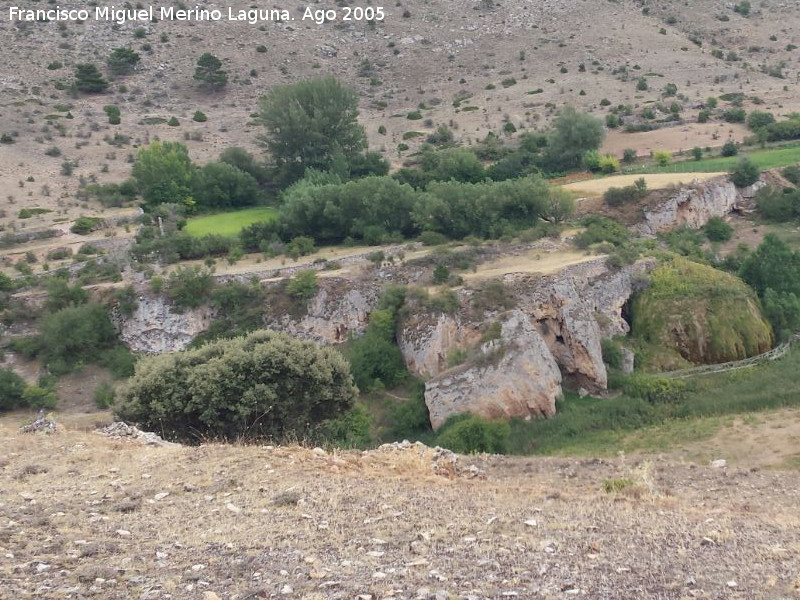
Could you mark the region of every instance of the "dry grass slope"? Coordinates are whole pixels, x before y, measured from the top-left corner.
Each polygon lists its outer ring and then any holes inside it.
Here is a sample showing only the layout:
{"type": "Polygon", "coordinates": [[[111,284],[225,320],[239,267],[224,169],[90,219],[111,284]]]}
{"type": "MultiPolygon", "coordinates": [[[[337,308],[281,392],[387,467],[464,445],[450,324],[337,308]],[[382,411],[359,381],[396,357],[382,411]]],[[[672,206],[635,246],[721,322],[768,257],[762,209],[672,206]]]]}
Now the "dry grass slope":
{"type": "Polygon", "coordinates": [[[800,596],[799,473],[728,467],[721,469],[664,461],[597,460],[460,457],[458,469],[433,470],[434,452],[416,447],[372,451],[324,453],[296,447],[218,446],[153,448],[109,438],[71,426],[52,436],[18,434],[18,417],[0,422],[3,451],[0,474],[0,554],[0,580],[4,598],[46,597],[153,598],[404,598],[561,598],[573,595],[599,599],[638,598],[792,599],[800,596]],[[466,466],[473,464],[483,473],[477,477],[466,466]]]}

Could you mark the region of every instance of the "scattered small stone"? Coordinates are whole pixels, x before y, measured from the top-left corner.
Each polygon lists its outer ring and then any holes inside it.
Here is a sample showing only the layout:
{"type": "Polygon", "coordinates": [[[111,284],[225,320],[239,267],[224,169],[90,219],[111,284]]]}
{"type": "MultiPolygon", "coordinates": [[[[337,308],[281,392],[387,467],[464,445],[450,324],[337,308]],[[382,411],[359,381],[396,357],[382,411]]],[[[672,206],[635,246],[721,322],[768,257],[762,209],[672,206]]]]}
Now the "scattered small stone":
{"type": "Polygon", "coordinates": [[[154,500],[159,501],[165,498],[171,494],[168,492],[161,492],[156,494],[155,493],[154,500]]]}
{"type": "Polygon", "coordinates": [[[531,527],[537,527],[538,525],[538,521],[534,519],[529,519],[524,522],[525,525],[531,527]]]}
{"type": "Polygon", "coordinates": [[[192,565],[191,570],[194,572],[199,572],[205,569],[207,565],[201,564],[194,564],[196,565],[192,565]]]}
{"type": "Polygon", "coordinates": [[[237,514],[241,513],[241,509],[230,502],[229,502],[224,506],[230,511],[237,514]]]}
{"type": "Polygon", "coordinates": [[[716,545],[716,542],[712,539],[708,537],[703,537],[700,542],[701,546],[711,546],[716,545]]]}
{"type": "Polygon", "coordinates": [[[116,534],[120,537],[129,537],[131,536],[131,532],[127,530],[121,529],[117,530],[116,529],[116,534]]]}
{"type": "Polygon", "coordinates": [[[47,434],[55,433],[57,428],[56,423],[51,419],[47,418],[46,413],[44,409],[40,409],[36,419],[30,424],[20,427],[20,431],[24,433],[33,433],[41,431],[47,434]]]}
{"type": "Polygon", "coordinates": [[[280,593],[283,595],[287,595],[292,594],[294,590],[293,589],[291,585],[287,584],[285,584],[281,589],[280,593]]]}
{"type": "Polygon", "coordinates": [[[711,462],[710,465],[713,468],[724,468],[727,464],[725,459],[716,459],[711,462]]]}
{"type": "Polygon", "coordinates": [[[728,588],[736,588],[738,585],[738,583],[734,580],[729,580],[726,584],[728,588]]]}
{"type": "Polygon", "coordinates": [[[203,594],[203,600],[220,600],[220,598],[215,592],[209,591],[205,591],[203,594]]]}

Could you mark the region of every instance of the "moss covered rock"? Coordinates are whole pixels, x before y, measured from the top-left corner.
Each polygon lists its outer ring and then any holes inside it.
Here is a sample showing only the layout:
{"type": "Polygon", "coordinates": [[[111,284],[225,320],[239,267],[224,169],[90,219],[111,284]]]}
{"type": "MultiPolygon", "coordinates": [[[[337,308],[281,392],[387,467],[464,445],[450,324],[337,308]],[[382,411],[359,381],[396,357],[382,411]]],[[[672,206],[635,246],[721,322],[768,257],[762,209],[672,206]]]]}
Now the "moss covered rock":
{"type": "Polygon", "coordinates": [[[632,335],[649,344],[656,344],[667,350],[672,350],[691,363],[718,363],[746,358],[769,350],[773,344],[773,333],[769,323],[762,314],[759,302],[753,290],[736,277],[708,266],[675,257],[664,262],[653,271],[651,285],[635,297],[633,304],[632,335]]]}

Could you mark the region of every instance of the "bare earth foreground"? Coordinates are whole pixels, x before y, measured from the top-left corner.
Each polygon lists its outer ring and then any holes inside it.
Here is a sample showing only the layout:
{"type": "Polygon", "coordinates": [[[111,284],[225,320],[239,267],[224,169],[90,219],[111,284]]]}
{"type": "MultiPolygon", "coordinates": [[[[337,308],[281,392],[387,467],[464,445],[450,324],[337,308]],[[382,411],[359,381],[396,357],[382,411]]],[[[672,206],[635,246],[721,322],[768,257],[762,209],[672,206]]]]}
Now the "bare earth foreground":
{"type": "Polygon", "coordinates": [[[40,598],[239,598],[372,598],[553,598],[634,599],[649,598],[792,599],[800,597],[800,472],[651,461],[490,457],[461,457],[415,445],[387,447],[369,452],[326,452],[296,447],[241,446],[153,447],[68,426],[53,435],[18,433],[19,418],[0,421],[0,598],[40,598]]]}

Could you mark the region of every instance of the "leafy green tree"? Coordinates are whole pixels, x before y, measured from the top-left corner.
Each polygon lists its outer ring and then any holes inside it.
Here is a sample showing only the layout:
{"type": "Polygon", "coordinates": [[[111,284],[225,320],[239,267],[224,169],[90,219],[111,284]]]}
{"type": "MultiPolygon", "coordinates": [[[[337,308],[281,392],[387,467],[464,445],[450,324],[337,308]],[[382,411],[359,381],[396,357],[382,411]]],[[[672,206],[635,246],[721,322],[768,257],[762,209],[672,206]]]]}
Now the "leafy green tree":
{"type": "Polygon", "coordinates": [[[38,354],[54,374],[67,372],[79,364],[97,360],[116,343],[116,333],[104,306],[92,303],[64,308],[44,317],[38,342],[39,350],[38,354]]]}
{"type": "Polygon", "coordinates": [[[197,171],[194,181],[194,198],[199,208],[236,208],[255,204],[258,199],[258,182],[249,174],[229,164],[222,162],[215,162],[207,164],[197,171]]]}
{"type": "Polygon", "coordinates": [[[736,143],[732,140],[726,141],[721,150],[721,156],[726,157],[734,156],[738,154],[738,147],[736,143]]]}
{"type": "Polygon", "coordinates": [[[75,86],[78,91],[91,94],[104,92],[108,88],[109,84],[104,78],[96,66],[90,63],[82,63],[75,66],[75,86]]]}
{"type": "Polygon", "coordinates": [[[26,386],[25,381],[11,369],[3,367],[0,371],[0,411],[5,411],[12,410],[23,405],[23,397],[26,386]]]}
{"type": "Polygon", "coordinates": [[[200,56],[197,62],[193,79],[199,81],[209,89],[215,91],[224,87],[227,83],[227,73],[222,68],[222,63],[217,57],[210,53],[206,52],[200,56]]]}
{"type": "Polygon", "coordinates": [[[562,109],[554,123],[545,152],[545,164],[552,171],[576,168],[580,166],[581,160],[587,151],[598,149],[602,143],[605,134],[602,122],[588,114],[577,110],[572,106],[567,106],[562,109]]]}
{"type": "Polygon", "coordinates": [[[731,171],[731,179],[736,187],[746,187],[755,183],[760,178],[760,170],[757,165],[744,156],[731,171]]]}
{"type": "Polygon", "coordinates": [[[757,192],[755,198],[758,210],[761,215],[768,220],[776,222],[788,222],[800,217],[800,192],[796,189],[777,189],[773,187],[765,187],[757,192]]]}
{"type": "Polygon", "coordinates": [[[357,394],[346,362],[338,351],[294,339],[287,335],[270,331],[258,331],[241,338],[211,342],[196,350],[145,358],[137,364],[135,376],[118,391],[118,417],[146,428],[161,432],[170,439],[199,442],[209,438],[230,440],[292,437],[298,439],[315,435],[326,421],[343,416],[353,405],[357,394]]]}
{"type": "Polygon", "coordinates": [[[763,111],[752,111],[747,118],[747,122],[748,128],[754,131],[767,127],[775,122],[775,118],[772,113],[763,111]]]}
{"type": "Polygon", "coordinates": [[[142,196],[146,204],[153,206],[164,203],[176,203],[191,206],[195,203],[192,194],[192,184],[195,170],[185,145],[177,142],[154,142],[140,149],[133,167],[132,174],[136,181],[142,196]]]}
{"type": "Polygon", "coordinates": [[[773,234],[768,234],[756,250],[748,256],[741,268],[740,275],[760,296],[764,295],[768,288],[780,293],[790,293],[800,297],[800,253],[794,251],[784,242],[773,234]]]}
{"type": "Polygon", "coordinates": [[[130,73],[140,61],[140,55],[132,49],[123,47],[118,47],[113,50],[109,56],[107,63],[111,73],[118,76],[130,73]]]}
{"type": "Polygon", "coordinates": [[[53,277],[48,280],[46,284],[46,288],[48,295],[45,305],[46,310],[50,312],[55,312],[64,308],[78,306],[86,303],[88,299],[88,294],[80,284],[71,285],[67,279],[57,277],[53,277]]]}
{"type": "Polygon", "coordinates": [[[267,182],[267,173],[265,168],[256,162],[252,154],[240,147],[228,147],[219,155],[219,162],[226,163],[233,166],[250,175],[260,183],[267,182]]]}
{"type": "Polygon", "coordinates": [[[329,169],[337,150],[349,161],[366,147],[365,129],[358,123],[358,99],[356,93],[331,76],[285,85],[274,86],[260,101],[260,118],[267,131],[260,141],[268,151],[284,177],[291,181],[300,178],[308,167],[323,170],[329,169]]]}

